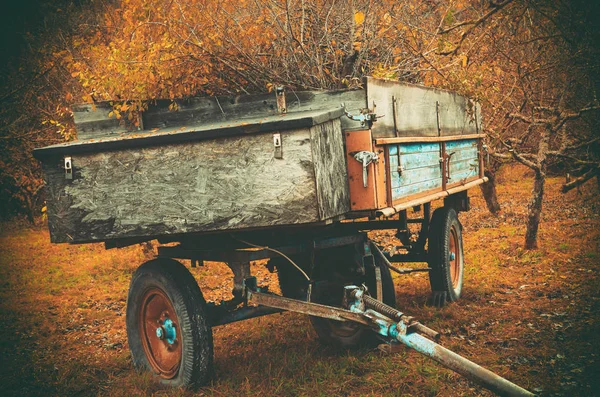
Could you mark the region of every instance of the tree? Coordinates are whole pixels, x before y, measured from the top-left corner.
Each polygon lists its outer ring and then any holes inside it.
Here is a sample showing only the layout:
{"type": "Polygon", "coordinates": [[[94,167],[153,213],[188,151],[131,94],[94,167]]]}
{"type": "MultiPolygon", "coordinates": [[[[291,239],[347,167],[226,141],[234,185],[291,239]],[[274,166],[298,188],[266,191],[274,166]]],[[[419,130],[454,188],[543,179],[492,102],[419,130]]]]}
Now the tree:
{"type": "Polygon", "coordinates": [[[33,223],[36,216],[43,205],[43,182],[40,163],[32,157],[32,152],[34,148],[73,139],[75,134],[70,107],[71,102],[80,90],[80,86],[73,79],[60,53],[66,40],[70,40],[69,26],[80,21],[73,19],[73,15],[78,15],[68,1],[58,1],[44,10],[45,17],[44,24],[48,31],[39,31],[31,30],[26,36],[27,46],[22,49],[19,59],[1,70],[0,77],[0,150],[0,199],[2,211],[0,217],[7,217],[15,213],[24,213],[29,221],[33,223]]]}
{"type": "Polygon", "coordinates": [[[529,204],[525,245],[527,249],[537,248],[537,236],[542,208],[545,180],[549,166],[561,162],[577,173],[579,177],[563,187],[564,192],[590,179],[598,173],[598,115],[593,113],[600,109],[595,89],[598,85],[598,30],[593,28],[598,24],[585,15],[589,11],[568,2],[506,0],[501,2],[490,1],[484,9],[471,9],[464,16],[464,20],[454,22],[449,26],[443,23],[438,32],[444,39],[447,47],[437,53],[442,56],[464,56],[484,65],[482,81],[487,82],[489,92],[477,95],[486,102],[491,116],[486,128],[496,157],[500,159],[513,159],[534,170],[534,183],[529,204]],[[476,55],[473,49],[473,43],[478,43],[476,55]]]}

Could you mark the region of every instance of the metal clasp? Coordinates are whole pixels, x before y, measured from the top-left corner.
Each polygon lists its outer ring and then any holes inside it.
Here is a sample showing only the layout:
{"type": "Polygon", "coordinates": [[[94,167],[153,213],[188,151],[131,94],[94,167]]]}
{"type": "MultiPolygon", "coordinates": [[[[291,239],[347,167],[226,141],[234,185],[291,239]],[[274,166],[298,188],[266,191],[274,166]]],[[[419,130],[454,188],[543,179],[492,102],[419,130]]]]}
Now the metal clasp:
{"type": "Polygon", "coordinates": [[[279,133],[274,133],[273,135],[274,153],[274,157],[278,159],[283,159],[281,134],[279,133]]]}
{"type": "Polygon", "coordinates": [[[64,158],[65,180],[66,179],[70,180],[73,179],[72,159],[70,156],[64,158]]]}

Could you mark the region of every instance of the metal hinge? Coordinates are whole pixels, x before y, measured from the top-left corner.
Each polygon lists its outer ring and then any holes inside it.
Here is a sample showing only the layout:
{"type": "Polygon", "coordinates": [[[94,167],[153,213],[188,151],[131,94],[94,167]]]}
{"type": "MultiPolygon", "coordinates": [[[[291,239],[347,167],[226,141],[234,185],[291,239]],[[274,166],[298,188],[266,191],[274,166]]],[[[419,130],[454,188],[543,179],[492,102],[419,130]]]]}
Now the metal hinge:
{"type": "Polygon", "coordinates": [[[287,113],[285,90],[283,86],[281,86],[276,88],[276,92],[277,108],[279,113],[283,114],[287,113]]]}
{"type": "Polygon", "coordinates": [[[341,104],[344,109],[345,115],[350,119],[354,121],[359,121],[362,127],[366,127],[371,128],[373,123],[379,118],[384,117],[384,115],[375,115],[376,105],[374,101],[373,105],[373,109],[369,109],[367,108],[361,109],[357,115],[353,115],[348,112],[345,107],[344,103],[341,104]]]}

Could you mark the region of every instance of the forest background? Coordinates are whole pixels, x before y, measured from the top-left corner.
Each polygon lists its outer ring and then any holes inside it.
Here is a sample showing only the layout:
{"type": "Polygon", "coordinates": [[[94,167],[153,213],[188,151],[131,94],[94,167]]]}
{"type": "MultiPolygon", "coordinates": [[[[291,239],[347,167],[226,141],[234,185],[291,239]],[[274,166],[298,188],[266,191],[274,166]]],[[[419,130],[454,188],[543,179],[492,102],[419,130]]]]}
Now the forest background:
{"type": "Polygon", "coordinates": [[[295,90],[340,89],[361,86],[363,76],[369,75],[458,91],[482,103],[490,182],[483,187],[489,210],[496,214],[501,208],[495,196],[495,173],[504,162],[517,161],[533,170],[534,181],[528,206],[525,248],[536,248],[546,176],[550,173],[565,174],[564,192],[600,176],[599,108],[600,4],[581,0],[425,1],[246,0],[234,1],[199,0],[191,1],[135,0],[47,1],[25,0],[15,14],[5,13],[3,57],[0,98],[0,219],[24,214],[32,223],[44,210],[43,182],[39,163],[32,158],[31,149],[77,138],[70,106],[82,102],[113,101],[113,116],[127,123],[151,101],[160,98],[174,99],[195,95],[233,95],[268,91],[276,84],[295,90]]]}

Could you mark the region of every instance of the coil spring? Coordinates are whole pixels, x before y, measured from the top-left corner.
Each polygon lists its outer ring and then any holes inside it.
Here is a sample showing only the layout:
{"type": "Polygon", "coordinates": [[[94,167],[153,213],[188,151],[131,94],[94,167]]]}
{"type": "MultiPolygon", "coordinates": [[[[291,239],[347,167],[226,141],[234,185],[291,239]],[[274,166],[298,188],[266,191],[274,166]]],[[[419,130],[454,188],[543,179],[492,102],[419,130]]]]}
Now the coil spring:
{"type": "Polygon", "coordinates": [[[366,307],[373,310],[377,311],[395,321],[399,321],[403,314],[403,313],[375,299],[367,295],[362,297],[366,307]]]}

